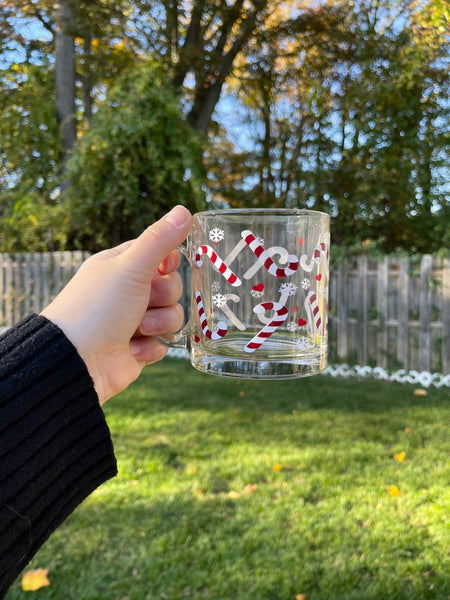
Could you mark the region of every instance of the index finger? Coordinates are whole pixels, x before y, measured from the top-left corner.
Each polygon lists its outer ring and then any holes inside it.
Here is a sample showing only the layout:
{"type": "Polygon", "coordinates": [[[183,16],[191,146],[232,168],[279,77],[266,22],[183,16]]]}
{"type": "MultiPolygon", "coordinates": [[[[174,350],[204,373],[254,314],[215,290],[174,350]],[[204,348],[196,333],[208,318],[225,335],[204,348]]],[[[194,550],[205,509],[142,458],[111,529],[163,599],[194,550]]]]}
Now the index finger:
{"type": "Polygon", "coordinates": [[[180,256],[180,252],[177,250],[172,250],[166,258],[162,261],[157,270],[160,275],[165,275],[174,271],[177,270],[180,265],[181,260],[180,256]]]}

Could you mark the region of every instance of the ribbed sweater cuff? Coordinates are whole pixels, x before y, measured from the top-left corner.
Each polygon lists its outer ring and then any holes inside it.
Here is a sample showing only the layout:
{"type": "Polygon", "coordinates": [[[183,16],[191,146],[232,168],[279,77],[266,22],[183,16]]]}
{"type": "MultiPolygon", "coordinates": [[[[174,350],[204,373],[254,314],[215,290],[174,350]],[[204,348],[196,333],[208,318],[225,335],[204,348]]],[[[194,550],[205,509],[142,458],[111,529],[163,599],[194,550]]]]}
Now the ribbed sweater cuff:
{"type": "Polygon", "coordinates": [[[71,343],[57,326],[41,316],[31,315],[0,338],[0,598],[4,595],[8,587],[46,539],[78,505],[99,485],[118,472],[109,430],[90,376],[84,363],[71,343]]]}

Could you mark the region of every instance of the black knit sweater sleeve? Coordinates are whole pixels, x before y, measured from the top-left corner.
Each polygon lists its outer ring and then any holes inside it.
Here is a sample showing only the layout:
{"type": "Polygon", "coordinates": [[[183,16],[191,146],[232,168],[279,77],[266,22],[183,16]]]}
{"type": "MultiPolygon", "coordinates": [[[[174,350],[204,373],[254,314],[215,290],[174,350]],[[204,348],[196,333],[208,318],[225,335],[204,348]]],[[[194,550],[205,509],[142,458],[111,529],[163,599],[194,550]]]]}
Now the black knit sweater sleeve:
{"type": "Polygon", "coordinates": [[[87,368],[71,343],[59,328],[41,316],[31,315],[0,338],[0,599],[4,596],[12,582],[47,538],[77,506],[99,485],[118,472],[109,431],[87,368]]]}

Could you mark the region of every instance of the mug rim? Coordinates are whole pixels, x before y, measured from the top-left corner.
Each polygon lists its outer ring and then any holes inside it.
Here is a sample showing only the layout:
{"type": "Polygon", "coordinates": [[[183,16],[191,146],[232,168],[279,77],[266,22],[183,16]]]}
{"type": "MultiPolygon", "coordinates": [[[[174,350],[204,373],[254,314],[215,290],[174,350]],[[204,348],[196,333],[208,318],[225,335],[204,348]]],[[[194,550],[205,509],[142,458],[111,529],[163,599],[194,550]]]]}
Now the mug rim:
{"type": "Polygon", "coordinates": [[[330,218],[330,214],[323,211],[319,211],[310,209],[288,208],[263,208],[237,208],[215,209],[197,212],[192,216],[208,217],[206,216],[231,216],[235,215],[239,216],[252,215],[256,214],[272,216],[284,216],[321,215],[330,218]]]}

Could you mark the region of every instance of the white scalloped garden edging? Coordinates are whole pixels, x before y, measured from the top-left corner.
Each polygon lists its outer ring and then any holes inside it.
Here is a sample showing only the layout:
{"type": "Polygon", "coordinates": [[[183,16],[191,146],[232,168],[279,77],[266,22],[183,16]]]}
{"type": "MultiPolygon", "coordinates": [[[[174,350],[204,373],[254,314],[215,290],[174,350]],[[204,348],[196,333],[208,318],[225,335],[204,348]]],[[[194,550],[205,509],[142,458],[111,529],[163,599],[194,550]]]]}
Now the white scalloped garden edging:
{"type": "MultiPolygon", "coordinates": [[[[322,373],[334,377],[357,377],[371,379],[390,381],[419,385],[426,388],[433,386],[437,388],[446,387],[450,387],[450,374],[444,375],[440,373],[420,372],[413,370],[408,371],[403,369],[393,372],[387,371],[381,367],[360,366],[358,365],[350,366],[346,364],[329,364],[322,373]]],[[[168,355],[175,358],[188,358],[188,351],[181,349],[169,349],[168,355]]]]}
{"type": "Polygon", "coordinates": [[[417,385],[427,388],[433,386],[438,388],[445,387],[450,387],[450,374],[444,375],[440,373],[431,373],[426,371],[420,372],[413,370],[409,371],[402,369],[391,373],[380,367],[360,366],[358,365],[350,366],[346,364],[340,365],[328,365],[322,373],[330,375],[333,377],[353,377],[370,378],[379,380],[392,381],[417,385]]]}

